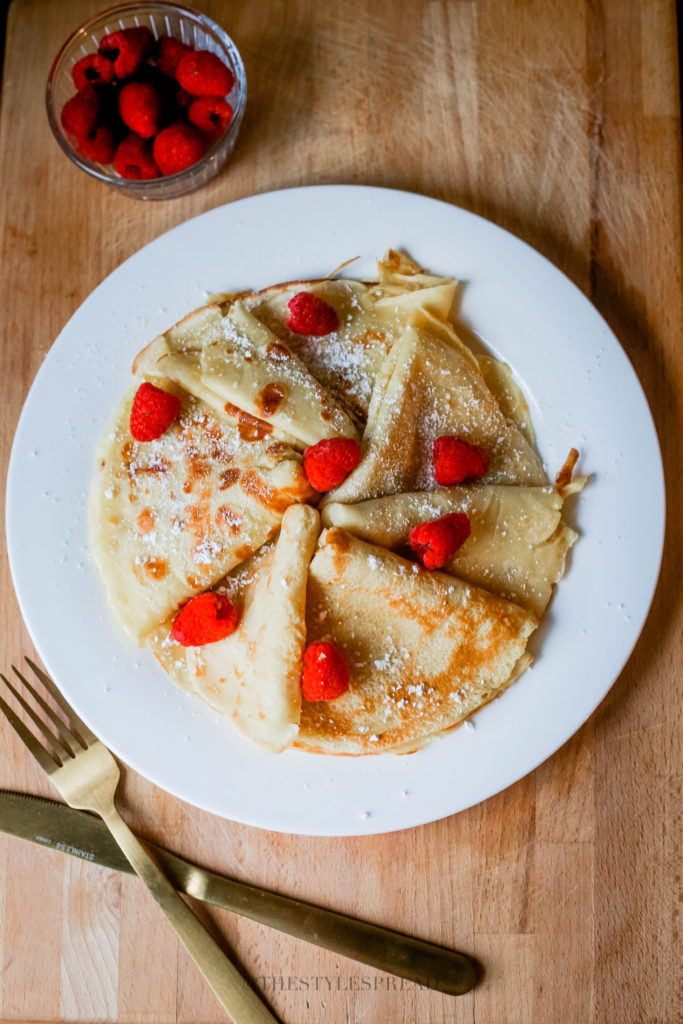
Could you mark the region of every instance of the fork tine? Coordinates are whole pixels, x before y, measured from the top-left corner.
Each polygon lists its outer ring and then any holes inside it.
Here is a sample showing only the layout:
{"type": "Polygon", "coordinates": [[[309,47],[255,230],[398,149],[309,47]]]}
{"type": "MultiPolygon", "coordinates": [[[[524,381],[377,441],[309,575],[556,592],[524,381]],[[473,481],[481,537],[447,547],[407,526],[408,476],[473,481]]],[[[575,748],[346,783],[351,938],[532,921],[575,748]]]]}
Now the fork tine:
{"type": "Polygon", "coordinates": [[[31,695],[34,699],[58,727],[58,735],[57,737],[49,727],[25,699],[21,693],[5,676],[0,673],[0,677],[19,703],[48,742],[52,744],[58,757],[63,761],[75,755],[65,736],[71,738],[63,724],[40,696],[30,685],[26,679],[12,666],[13,670],[24,684],[31,695]]]}
{"type": "Polygon", "coordinates": [[[0,696],[0,709],[4,714],[8,721],[40,764],[46,773],[51,774],[61,766],[43,747],[4,700],[0,696]]]}
{"type": "Polygon", "coordinates": [[[73,731],[81,745],[86,747],[99,741],[95,735],[76,714],[59,690],[51,678],[36,664],[25,655],[25,660],[63,711],[69,717],[73,731]]]}

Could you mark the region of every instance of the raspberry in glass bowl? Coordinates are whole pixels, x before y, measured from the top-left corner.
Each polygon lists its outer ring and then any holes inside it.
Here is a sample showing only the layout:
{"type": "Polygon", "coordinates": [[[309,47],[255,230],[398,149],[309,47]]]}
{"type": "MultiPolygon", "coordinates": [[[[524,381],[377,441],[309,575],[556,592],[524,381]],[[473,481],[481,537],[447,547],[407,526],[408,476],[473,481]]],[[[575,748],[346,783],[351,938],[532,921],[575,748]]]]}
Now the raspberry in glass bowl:
{"type": "Polygon", "coordinates": [[[246,76],[239,52],[226,32],[206,15],[170,2],[124,3],[92,17],[71,35],[56,56],[47,83],[46,101],[49,122],[59,146],[78,167],[125,195],[144,200],[172,199],[198,189],[218,173],[235,146],[246,104],[246,76]]]}

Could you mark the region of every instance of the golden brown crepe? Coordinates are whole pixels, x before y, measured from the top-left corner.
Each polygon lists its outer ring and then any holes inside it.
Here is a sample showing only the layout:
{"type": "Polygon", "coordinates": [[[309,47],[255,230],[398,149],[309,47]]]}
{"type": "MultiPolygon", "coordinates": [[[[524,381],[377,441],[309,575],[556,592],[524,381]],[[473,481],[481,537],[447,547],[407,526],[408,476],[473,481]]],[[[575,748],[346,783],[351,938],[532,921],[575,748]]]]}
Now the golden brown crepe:
{"type": "Polygon", "coordinates": [[[332,754],[360,754],[413,751],[459,723],[509,685],[530,661],[525,644],[538,623],[536,616],[511,603],[441,572],[428,572],[382,548],[364,542],[337,528],[324,531],[310,568],[306,609],[307,642],[332,641],[346,658],[351,674],[349,690],[335,701],[302,702],[301,722],[296,745],[309,751],[332,754]]]}
{"type": "MultiPolygon", "coordinates": [[[[236,427],[216,416],[206,404],[176,388],[183,405],[177,419],[158,440],[140,443],[132,438],[129,427],[130,409],[139,380],[122,402],[99,444],[89,503],[90,549],[103,578],[110,606],[128,632],[139,642],[189,597],[211,586],[234,566],[248,557],[278,528],[284,512],[291,504],[311,499],[313,493],[303,473],[300,455],[287,445],[267,439],[245,442],[236,427]]],[[[174,387],[165,381],[166,391],[174,387]]]]}

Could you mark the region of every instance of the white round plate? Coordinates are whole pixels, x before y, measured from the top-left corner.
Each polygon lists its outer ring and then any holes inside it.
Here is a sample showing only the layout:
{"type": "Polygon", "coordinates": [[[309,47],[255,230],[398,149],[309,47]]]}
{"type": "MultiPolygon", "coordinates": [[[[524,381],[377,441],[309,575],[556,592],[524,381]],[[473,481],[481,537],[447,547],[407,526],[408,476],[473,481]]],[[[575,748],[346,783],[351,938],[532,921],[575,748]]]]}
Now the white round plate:
{"type": "Polygon", "coordinates": [[[535,251],[500,228],[464,210],[414,194],[367,187],[325,186],[294,189],[254,196],[208,212],[171,230],[128,259],[89,296],[60,334],[35,379],[17,429],[8,478],[7,531],[11,570],[23,615],[42,660],[78,713],[122,760],[168,792],[226,818],[274,830],[315,835],[371,834],[414,826],[458,812],[509,786],[554,753],[595,709],[623,667],[645,621],[658,574],[663,539],[664,495],[660,453],[648,406],[629,361],[605,322],[572,283],[535,251]],[[473,728],[460,728],[413,755],[336,758],[290,751],[274,756],[258,751],[199,701],[175,689],[148,651],[135,648],[111,617],[87,547],[86,503],[96,442],[128,382],[132,358],[151,338],[197,306],[213,291],[261,288],[274,282],[323,276],[351,257],[361,257],[346,273],[372,278],[376,259],[389,247],[402,248],[429,269],[464,281],[460,320],[513,368],[530,404],[541,454],[552,477],[573,445],[581,451],[580,471],[592,474],[590,484],[571,504],[573,521],[581,535],[534,644],[535,664],[508,692],[476,715],[473,728]]]}

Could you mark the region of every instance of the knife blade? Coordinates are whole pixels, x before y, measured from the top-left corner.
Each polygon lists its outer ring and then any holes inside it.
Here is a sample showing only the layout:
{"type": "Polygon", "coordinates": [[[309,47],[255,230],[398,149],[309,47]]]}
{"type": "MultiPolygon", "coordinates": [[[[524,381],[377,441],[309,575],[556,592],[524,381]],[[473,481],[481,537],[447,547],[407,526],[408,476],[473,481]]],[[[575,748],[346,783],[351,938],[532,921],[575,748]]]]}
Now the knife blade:
{"type": "MultiPolygon", "coordinates": [[[[302,901],[231,879],[200,867],[146,839],[145,843],[177,890],[203,901],[241,915],[337,953],[450,995],[463,994],[475,986],[479,972],[475,959],[456,951],[302,901]]],[[[108,868],[133,874],[133,870],[102,820],[95,815],[40,797],[0,789],[0,829],[10,834],[108,868]]]]}

